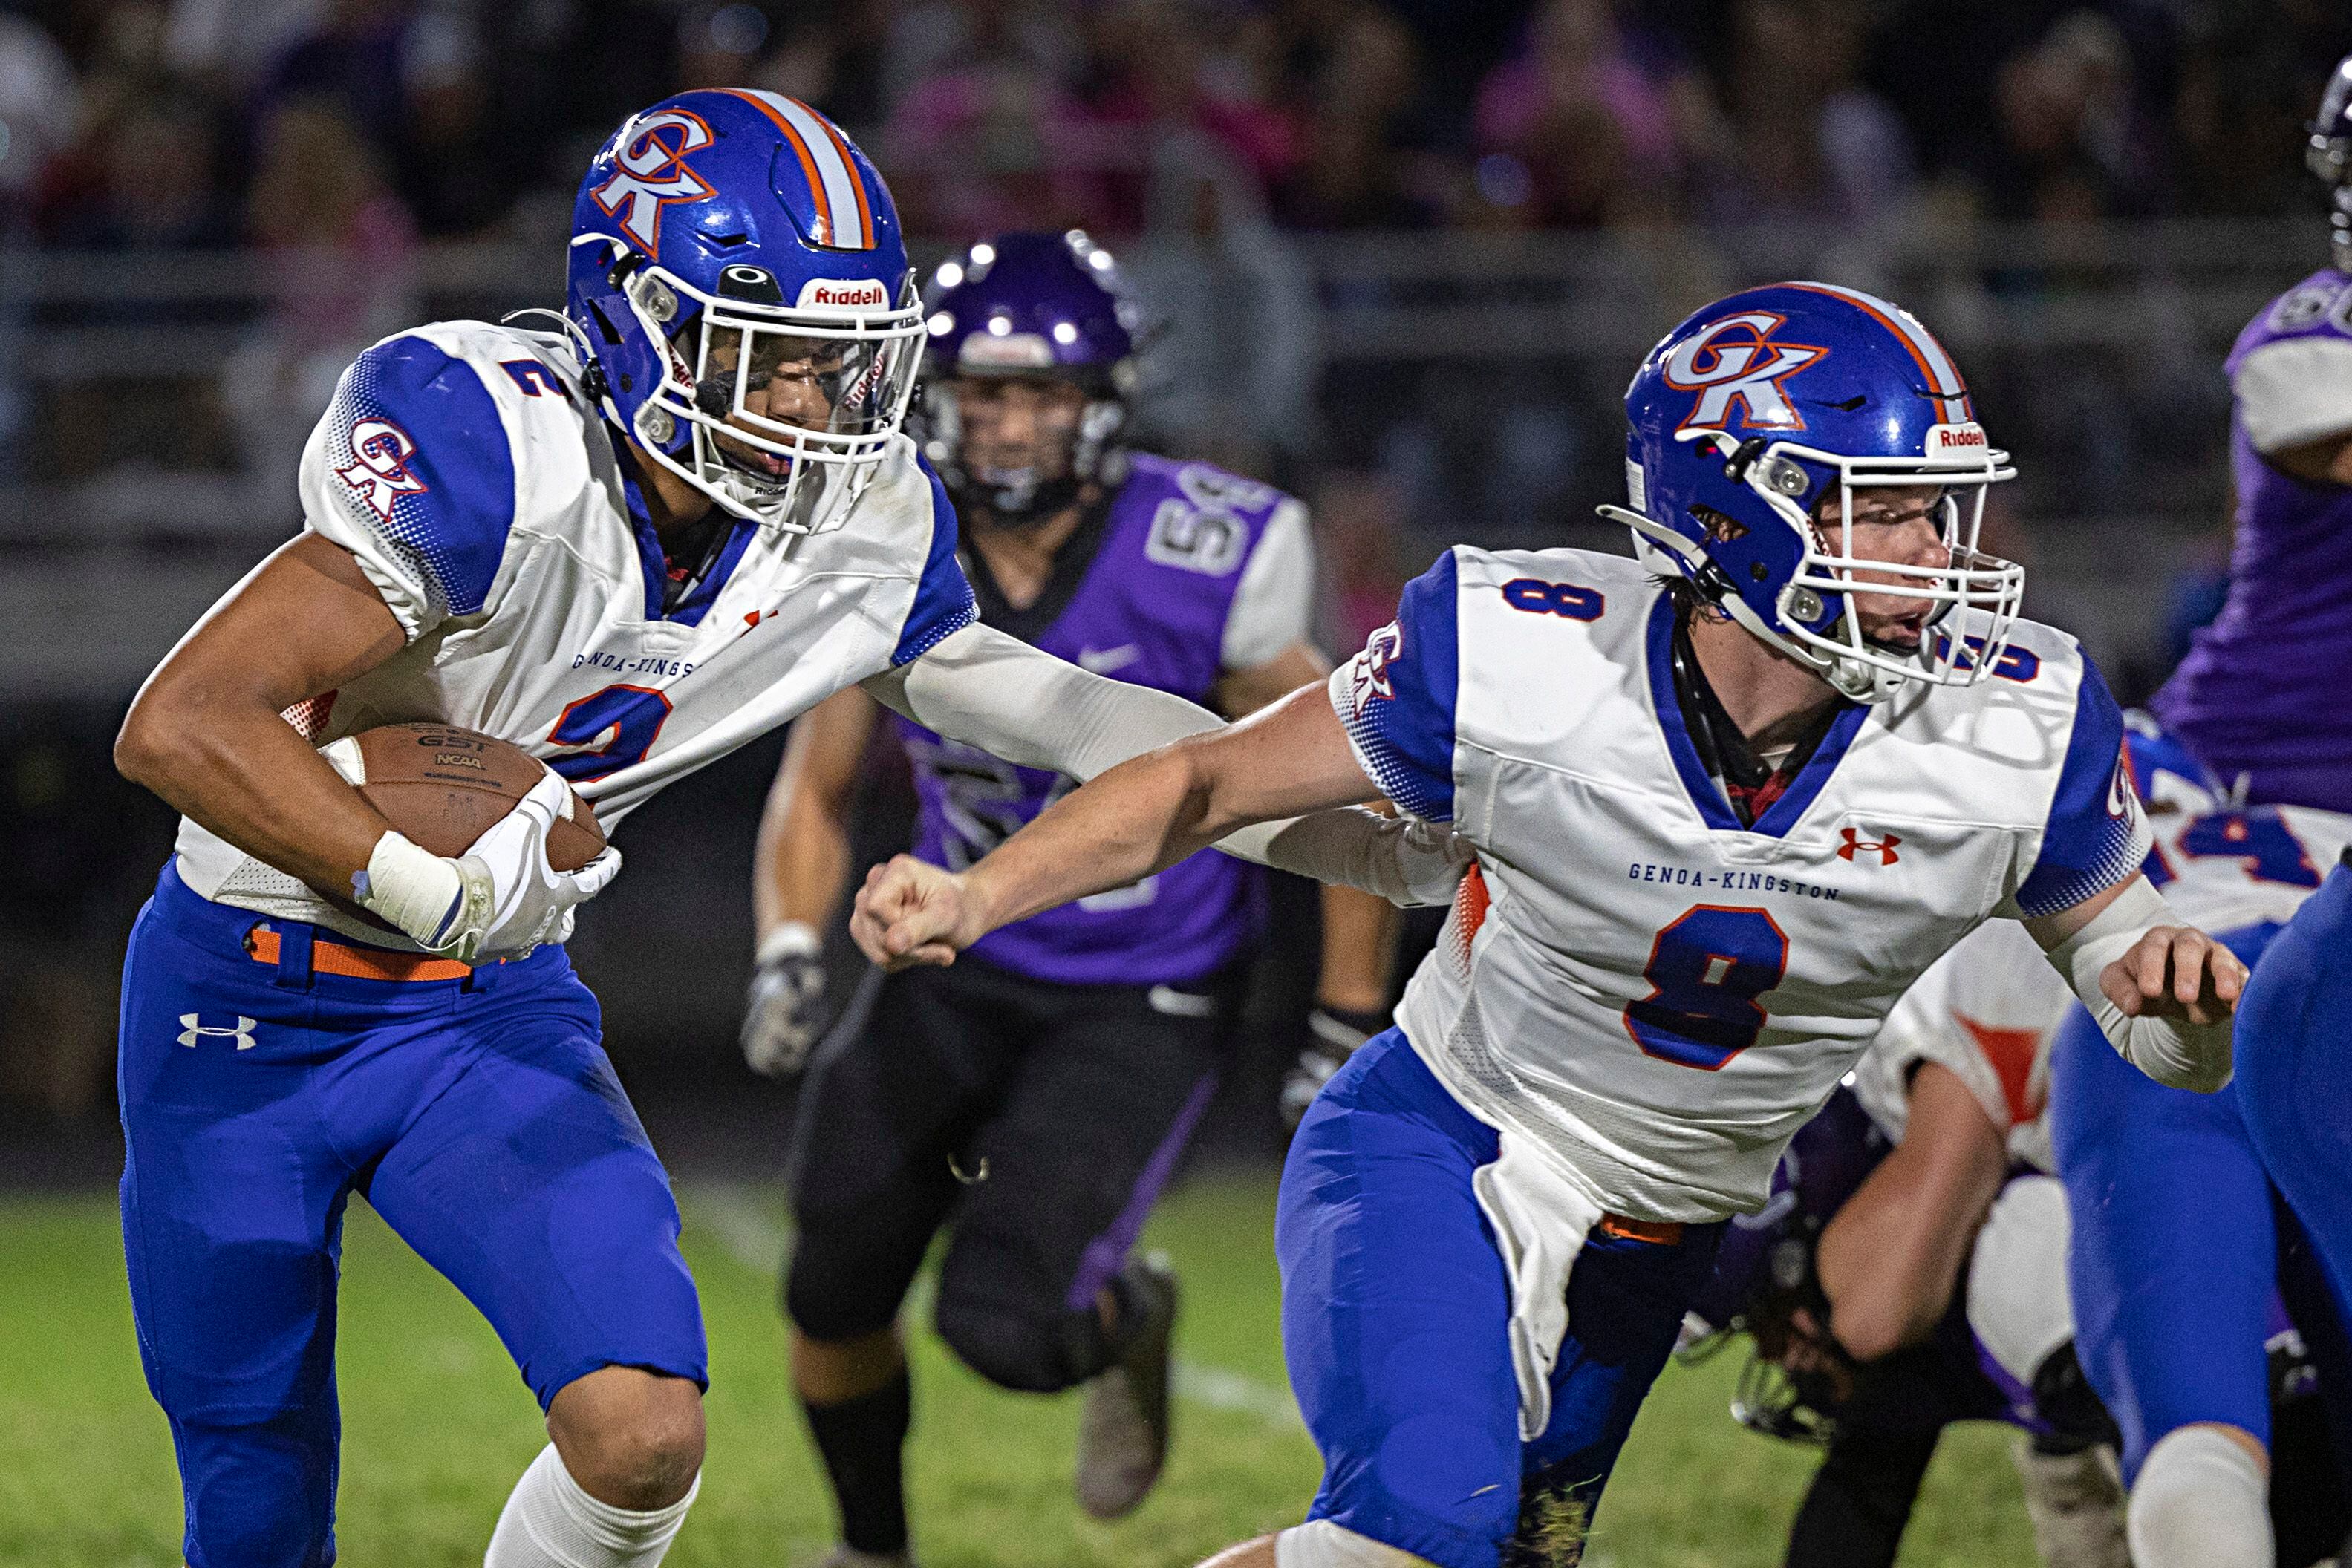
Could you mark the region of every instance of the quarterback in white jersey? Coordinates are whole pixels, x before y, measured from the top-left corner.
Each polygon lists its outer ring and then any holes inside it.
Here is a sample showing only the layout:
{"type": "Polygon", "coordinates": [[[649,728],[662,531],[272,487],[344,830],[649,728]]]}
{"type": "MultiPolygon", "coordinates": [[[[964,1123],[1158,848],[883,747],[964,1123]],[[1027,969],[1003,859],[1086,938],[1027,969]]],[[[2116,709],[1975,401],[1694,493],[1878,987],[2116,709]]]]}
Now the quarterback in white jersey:
{"type": "MultiPolygon", "coordinates": [[[[574,909],[617,872],[617,851],[559,873],[545,843],[575,784],[609,827],[667,784],[856,683],[911,720],[1019,763],[1082,776],[1215,721],[1180,698],[1090,675],[976,623],[945,493],[899,429],[925,330],[887,189],[839,130],[796,101],[765,91],[693,90],[630,118],[597,154],[580,192],[561,332],[449,321],[395,335],[360,356],[310,440],[300,476],[306,527],[217,605],[148,681],[117,743],[119,766],[186,813],[177,852],[139,922],[125,966],[121,1050],[126,1247],[143,1361],[182,1464],[189,1568],[312,1568],[331,1561],[339,1427],[331,1377],[340,1218],[354,1190],[488,1316],[545,1410],[551,1442],[519,1484],[490,1541],[488,1568],[652,1568],[684,1520],[702,1459],[703,1333],[666,1178],[602,1051],[597,1008],[562,952],[574,909]],[[525,747],[550,769],[466,854],[445,859],[407,840],[356,789],[357,731],[407,719],[469,727],[525,747]]],[[[1394,850],[1402,837],[1359,812],[1293,838],[1394,850]]]]}
{"type": "Polygon", "coordinates": [[[2204,1089],[2225,1081],[2239,965],[2200,934],[2179,927],[2137,873],[2147,831],[2118,758],[2120,715],[2071,638],[2015,619],[2021,571],[1974,549],[1984,487],[2006,476],[1941,345],[1895,307],[1843,287],[1792,283],[1735,294],[1683,322],[1647,358],[1629,391],[1631,523],[1665,571],[1592,552],[1452,550],[1406,590],[1397,620],[1331,678],[1226,731],[1172,746],[1083,787],[961,875],[901,858],[869,880],[852,928],[886,962],[940,962],[1000,923],[1149,872],[1248,821],[1383,796],[1414,817],[1447,821],[1475,854],[1446,938],[1418,970],[1391,1029],[1334,1076],[1291,1145],[1277,1226],[1291,1379],[1328,1468],[1307,1524],[1234,1551],[1225,1568],[1382,1563],[1494,1568],[1515,1541],[1567,1563],[1728,1215],[1762,1206],[1778,1153],[1856,1061],[1897,997],[1938,955],[1990,916],[2021,918],[2136,1064],[2204,1089]]]}

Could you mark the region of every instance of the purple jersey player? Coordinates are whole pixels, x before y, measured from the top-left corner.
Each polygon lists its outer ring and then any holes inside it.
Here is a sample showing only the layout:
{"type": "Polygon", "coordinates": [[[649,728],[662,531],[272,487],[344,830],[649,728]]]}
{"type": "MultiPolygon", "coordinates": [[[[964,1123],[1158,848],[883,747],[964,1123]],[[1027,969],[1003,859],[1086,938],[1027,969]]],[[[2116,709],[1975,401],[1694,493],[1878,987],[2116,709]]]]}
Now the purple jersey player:
{"type": "Polygon", "coordinates": [[[2237,526],[2226,605],[2149,706],[2165,727],[2226,779],[2247,776],[2249,801],[2352,812],[2352,712],[2332,685],[2352,656],[2352,244],[2340,215],[2335,261],[2281,295],[2242,331],[2225,365],[2235,394],[2231,447],[2237,526]]]}
{"type": "MultiPolygon", "coordinates": [[[[1210,1094],[1231,1036],[1244,969],[1264,929],[1265,890],[1257,869],[1213,852],[996,933],[961,966],[891,975],[815,1057],[803,1095],[788,1287],[795,1383],[841,1511],[840,1565],[902,1561],[908,1541],[899,1470],[911,1400],[896,1318],[936,1232],[950,1228],[935,1320],[961,1359],[1002,1386],[1050,1392],[1091,1380],[1076,1482],[1082,1505],[1112,1518],[1139,1503],[1164,1458],[1171,1275],[1126,1253],[1210,1094]]],[[[1306,639],[1313,567],[1303,507],[1276,489],[1212,467],[1126,450],[1119,442],[1133,380],[1135,309],[1108,254],[1079,235],[1012,234],[941,267],[926,304],[933,380],[923,393],[928,453],[956,504],[982,623],[1089,670],[1240,715],[1322,677],[1328,665],[1306,639]]],[[[763,945],[743,1040],[755,1067],[790,1071],[811,1049],[821,988],[817,930],[837,912],[849,860],[845,821],[878,709],[855,691],[814,711],[795,731],[763,824],[756,883],[763,945]]],[[[916,853],[955,869],[972,863],[1074,784],[897,720],[921,798],[916,853]]],[[[1362,1038],[1381,1026],[1383,904],[1361,894],[1326,892],[1327,955],[1318,1035],[1362,1038]]]]}

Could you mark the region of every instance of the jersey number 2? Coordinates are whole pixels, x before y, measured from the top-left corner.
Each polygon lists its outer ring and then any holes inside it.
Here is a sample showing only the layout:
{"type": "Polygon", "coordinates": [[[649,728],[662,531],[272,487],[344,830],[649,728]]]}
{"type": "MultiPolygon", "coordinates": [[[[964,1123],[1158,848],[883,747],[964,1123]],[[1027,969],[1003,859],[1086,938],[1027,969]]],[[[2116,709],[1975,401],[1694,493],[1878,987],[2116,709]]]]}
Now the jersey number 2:
{"type": "Polygon", "coordinates": [[[615,684],[567,706],[546,738],[550,743],[563,746],[588,746],[610,733],[611,738],[597,748],[550,758],[548,767],[575,783],[599,779],[646,758],[673,707],[669,699],[658,689],[615,684]]]}
{"type": "Polygon", "coordinates": [[[1756,1041],[1768,1018],[1758,998],[1782,980],[1788,964],[1788,938],[1764,909],[1696,904],[1659,932],[1643,975],[1654,988],[1649,997],[1628,1005],[1623,1015],[1626,1030],[1644,1054],[1698,1070],[1714,1071],[1756,1041]]]}

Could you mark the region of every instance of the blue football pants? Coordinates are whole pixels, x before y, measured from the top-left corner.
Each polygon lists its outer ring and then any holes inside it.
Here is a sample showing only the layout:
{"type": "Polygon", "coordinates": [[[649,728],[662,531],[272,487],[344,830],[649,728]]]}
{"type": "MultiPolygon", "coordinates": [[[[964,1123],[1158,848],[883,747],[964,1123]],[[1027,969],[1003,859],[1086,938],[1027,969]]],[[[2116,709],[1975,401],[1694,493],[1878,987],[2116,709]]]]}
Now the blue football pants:
{"type": "Polygon", "coordinates": [[[166,871],[132,935],[122,987],[119,1081],[127,1156],[121,1191],[125,1251],[141,1351],[151,1389],[170,1420],[184,1484],[186,1561],[194,1568],[321,1568],[334,1560],[332,1521],[339,1438],[333,1358],[341,1222],[355,1191],[489,1320],[543,1407],[569,1382],[609,1364],[708,1381],[698,1303],[677,1242],[678,1217],[666,1177],[601,1049],[599,1009],[559,947],[449,980],[402,983],[331,976],[312,967],[314,929],[209,903],[166,871]],[[278,962],[257,962],[246,944],[263,923],[279,936],[278,962]]]}

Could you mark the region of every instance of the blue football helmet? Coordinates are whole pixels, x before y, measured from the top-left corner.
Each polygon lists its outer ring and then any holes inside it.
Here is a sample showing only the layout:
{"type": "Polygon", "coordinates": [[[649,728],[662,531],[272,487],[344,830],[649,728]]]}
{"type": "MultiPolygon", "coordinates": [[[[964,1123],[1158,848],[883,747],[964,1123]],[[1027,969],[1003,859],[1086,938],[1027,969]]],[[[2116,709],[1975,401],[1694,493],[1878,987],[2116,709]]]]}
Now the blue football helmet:
{"type": "Polygon", "coordinates": [[[2352,272],[2352,57],[2347,57],[2336,65],[2309,130],[2305,162],[2328,187],[2332,208],[2332,233],[2335,264],[2338,269],[2352,272]]]}
{"type": "Polygon", "coordinates": [[[704,89],[677,94],[626,120],[593,158],[575,200],[566,314],[591,362],[590,389],[606,416],[650,456],[736,516],[801,533],[838,527],[877,472],[906,413],[923,347],[922,316],[893,203],[877,172],[834,124],[799,101],[766,90],[704,89]],[[772,418],[751,405],[780,376],[799,382],[800,419],[772,418]]]}
{"type": "Polygon", "coordinates": [[[1973,685],[2000,662],[2022,596],[2022,569],[1978,550],[1986,487],[2015,475],[1975,419],[1965,384],[1944,348],[1906,311],[1856,289],[1796,281],[1745,290],[1702,308],[1671,331],[1643,361],[1627,392],[1629,507],[1602,507],[1601,514],[1632,527],[1643,557],[1681,573],[1704,597],[1763,640],[1817,669],[1843,693],[1857,700],[1882,701],[1911,684],[1973,685]],[[1851,555],[1822,525],[1828,505],[1852,518],[1857,488],[1927,487],[1948,555],[1941,565],[1899,564],[1851,555]],[[1916,652],[1871,642],[1850,599],[1856,594],[1927,602],[1927,617],[1916,652]]]}
{"type": "Polygon", "coordinates": [[[1111,256],[1080,230],[1064,233],[1013,232],[985,239],[937,268],[926,295],[929,364],[920,404],[926,453],[952,493],[1008,521],[1042,520],[1066,507],[1087,482],[1116,485],[1124,474],[1124,454],[1118,444],[1134,389],[1141,314],[1111,256]],[[1013,467],[978,467],[965,461],[962,422],[952,385],[957,379],[1000,377],[1063,380],[1077,384],[1087,398],[1076,424],[1055,451],[1039,451],[1036,461],[1013,467]]]}

